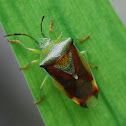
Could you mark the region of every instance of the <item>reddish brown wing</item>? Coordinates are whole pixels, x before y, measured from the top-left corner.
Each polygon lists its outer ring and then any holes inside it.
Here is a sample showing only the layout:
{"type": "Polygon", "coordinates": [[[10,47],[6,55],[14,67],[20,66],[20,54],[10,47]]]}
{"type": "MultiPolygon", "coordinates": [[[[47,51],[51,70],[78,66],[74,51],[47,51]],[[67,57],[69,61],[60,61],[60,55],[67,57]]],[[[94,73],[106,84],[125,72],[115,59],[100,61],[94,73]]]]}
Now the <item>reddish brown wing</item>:
{"type": "Polygon", "coordinates": [[[47,66],[44,67],[48,73],[52,76],[55,81],[56,79],[56,82],[71,99],[78,104],[84,107],[91,107],[95,105],[93,104],[96,104],[98,96],[98,89],[95,81],[91,73],[89,66],[82,57],[77,50],[73,44],[73,42],[70,47],[68,52],[63,56],[54,64],[47,66]],[[93,102],[92,100],[93,97],[93,102]]]}

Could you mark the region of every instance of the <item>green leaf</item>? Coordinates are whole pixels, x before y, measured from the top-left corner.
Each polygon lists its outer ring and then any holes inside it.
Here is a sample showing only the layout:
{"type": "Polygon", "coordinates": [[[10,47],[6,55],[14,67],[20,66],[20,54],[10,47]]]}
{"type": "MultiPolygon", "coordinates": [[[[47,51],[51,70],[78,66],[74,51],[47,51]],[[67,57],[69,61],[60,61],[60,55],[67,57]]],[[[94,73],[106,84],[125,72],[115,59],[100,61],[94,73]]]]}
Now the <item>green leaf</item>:
{"type": "MultiPolygon", "coordinates": [[[[100,91],[99,94],[99,102],[94,108],[90,109],[86,109],[81,107],[76,104],[54,86],[52,80],[48,78],[48,82],[45,86],[43,90],[43,94],[44,100],[38,106],[45,123],[48,126],[95,126],[93,125],[100,126],[109,125],[111,126],[126,125],[126,114],[125,116],[126,108],[125,102],[126,100],[126,94],[125,96],[126,88],[125,82],[126,74],[126,57],[125,59],[126,51],[126,30],[124,26],[118,17],[110,4],[108,0],[73,0],[37,0],[29,0],[25,1],[15,0],[12,1],[8,0],[1,0],[0,7],[0,20],[6,33],[6,34],[13,33],[24,33],[34,37],[35,38],[41,38],[40,25],[41,19],[43,14],[47,15],[46,16],[43,25],[43,30],[46,35],[50,37],[49,28],[50,20],[53,19],[54,21],[54,29],[62,32],[64,37],[65,38],[69,37],[78,38],[82,38],[88,34],[92,37],[85,43],[79,43],[75,38],[74,42],[80,51],[87,50],[91,64],[98,65],[98,70],[93,70],[94,75],[100,91]]],[[[39,91],[41,83],[44,79],[47,73],[41,68],[35,65],[24,71],[25,76],[27,81],[35,100],[39,99],[39,91]]],[[[39,59],[39,55],[34,54],[34,55],[28,52],[21,47],[13,43],[11,45],[18,60],[21,66],[25,66],[31,61],[35,59],[39,59]]],[[[14,36],[8,38],[13,39],[17,39],[21,41],[26,47],[37,48],[39,47],[29,38],[24,36],[14,36]]]]}

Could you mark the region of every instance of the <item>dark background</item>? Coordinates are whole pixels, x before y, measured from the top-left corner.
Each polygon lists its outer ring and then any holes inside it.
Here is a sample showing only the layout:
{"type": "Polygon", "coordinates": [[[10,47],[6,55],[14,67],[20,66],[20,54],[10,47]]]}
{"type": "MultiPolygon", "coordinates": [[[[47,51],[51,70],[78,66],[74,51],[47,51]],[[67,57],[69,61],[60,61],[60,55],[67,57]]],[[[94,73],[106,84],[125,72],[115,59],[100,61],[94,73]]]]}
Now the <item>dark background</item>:
{"type": "MultiPolygon", "coordinates": [[[[19,65],[13,53],[11,48],[6,39],[6,38],[3,37],[5,34],[0,24],[0,126],[43,126],[44,124],[37,108],[34,104],[34,102],[33,98],[23,74],[22,71],[19,70],[19,65]]],[[[125,4],[126,6],[126,1],[124,0],[110,0],[117,13],[121,19],[125,26],[126,26],[126,19],[125,12],[126,14],[126,9],[125,4]]]]}

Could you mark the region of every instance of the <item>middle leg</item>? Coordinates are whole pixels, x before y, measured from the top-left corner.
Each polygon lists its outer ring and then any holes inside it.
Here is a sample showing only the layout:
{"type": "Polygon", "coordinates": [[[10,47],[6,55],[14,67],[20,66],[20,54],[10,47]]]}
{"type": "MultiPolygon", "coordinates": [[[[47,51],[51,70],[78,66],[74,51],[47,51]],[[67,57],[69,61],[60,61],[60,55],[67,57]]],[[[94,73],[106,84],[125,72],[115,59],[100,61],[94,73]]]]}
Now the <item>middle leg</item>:
{"type": "Polygon", "coordinates": [[[87,36],[80,40],[80,42],[84,42],[86,40],[91,36],[89,35],[87,35],[87,36]]]}
{"type": "Polygon", "coordinates": [[[35,60],[33,61],[32,61],[27,65],[23,67],[20,67],[20,71],[21,70],[28,68],[30,65],[34,64],[38,64],[39,62],[39,60],[35,60]]]}

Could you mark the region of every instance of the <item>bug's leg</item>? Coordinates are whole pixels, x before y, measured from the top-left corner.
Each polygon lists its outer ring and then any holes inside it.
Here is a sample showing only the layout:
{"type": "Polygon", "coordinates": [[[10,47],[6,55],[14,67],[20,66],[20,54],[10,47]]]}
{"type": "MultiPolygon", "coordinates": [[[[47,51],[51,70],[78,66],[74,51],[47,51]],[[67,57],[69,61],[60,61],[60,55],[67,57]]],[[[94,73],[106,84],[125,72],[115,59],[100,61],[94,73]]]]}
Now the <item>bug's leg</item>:
{"type": "Polygon", "coordinates": [[[20,67],[20,71],[21,70],[28,68],[30,65],[34,64],[38,64],[39,62],[39,60],[35,60],[33,61],[32,61],[27,65],[23,67],[20,67]]]}
{"type": "Polygon", "coordinates": [[[49,26],[49,31],[55,32],[56,31],[52,29],[53,25],[53,20],[51,20],[50,27],[49,26]]]}
{"type": "MultiPolygon", "coordinates": [[[[98,67],[99,66],[94,66],[90,64],[89,63],[90,68],[94,68],[97,69],[98,67]]],[[[88,52],[84,51],[79,52],[83,55],[87,54],[86,55],[88,54],[86,53],[88,52]]],[[[87,57],[87,59],[88,59],[88,58],[87,57]]]]}
{"type": "Polygon", "coordinates": [[[61,39],[63,36],[62,31],[60,35],[57,39],[57,40],[61,39]]]}
{"type": "MultiPolygon", "coordinates": [[[[89,35],[87,35],[87,36],[80,40],[80,42],[84,42],[86,40],[91,36],[89,35]]],[[[93,68],[97,69],[98,67],[99,66],[94,66],[90,64],[89,63],[90,68],[93,68]]],[[[83,55],[87,54],[86,55],[88,54],[86,53],[88,52],[84,51],[79,52],[83,55]]]]}
{"type": "Polygon", "coordinates": [[[41,51],[36,49],[28,48],[24,47],[26,46],[24,45],[18,40],[9,40],[8,38],[8,42],[11,42],[19,44],[24,48],[29,51],[34,53],[41,54],[41,51]]]}
{"type": "Polygon", "coordinates": [[[39,104],[42,100],[42,98],[41,93],[42,89],[46,83],[47,77],[49,76],[46,76],[40,87],[40,99],[33,104],[39,104]]]}
{"type": "MultiPolygon", "coordinates": [[[[52,26],[53,28],[53,20],[51,20],[50,27],[49,26],[49,31],[54,32],[59,32],[54,30],[53,30],[52,26]]],[[[62,31],[60,35],[57,39],[57,41],[63,37],[62,33],[62,31]]]]}
{"type": "Polygon", "coordinates": [[[87,36],[80,40],[80,42],[84,42],[86,40],[91,36],[89,35],[87,35],[87,36]]]}
{"type": "Polygon", "coordinates": [[[90,64],[89,63],[90,67],[90,68],[94,68],[97,69],[98,67],[99,66],[94,66],[90,64]]]}
{"type": "Polygon", "coordinates": [[[88,54],[86,53],[88,52],[84,51],[79,52],[83,55],[88,54]]]}

